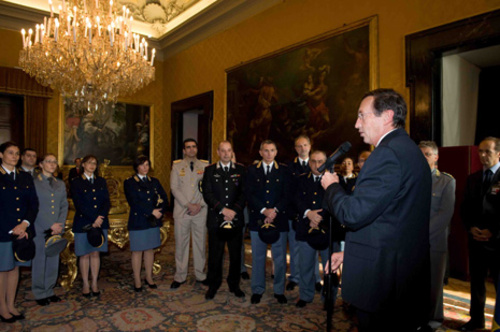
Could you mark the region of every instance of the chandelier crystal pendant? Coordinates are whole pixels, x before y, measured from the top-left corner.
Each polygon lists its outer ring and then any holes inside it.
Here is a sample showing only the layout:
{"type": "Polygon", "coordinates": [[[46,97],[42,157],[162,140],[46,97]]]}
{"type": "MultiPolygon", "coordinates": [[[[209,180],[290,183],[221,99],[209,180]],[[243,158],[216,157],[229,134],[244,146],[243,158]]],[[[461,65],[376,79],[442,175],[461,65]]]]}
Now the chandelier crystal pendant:
{"type": "Polygon", "coordinates": [[[148,44],[143,37],[132,32],[133,19],[128,8],[123,6],[121,15],[118,15],[113,0],[102,2],[98,0],[62,0],[58,17],[54,16],[52,1],[49,0],[50,17],[45,17],[43,24],[36,24],[36,30],[29,29],[27,33],[22,29],[23,48],[20,52],[19,63],[22,69],[41,84],[60,91],[63,96],[72,102],[74,111],[98,113],[103,112],[107,104],[115,105],[119,96],[133,94],[154,80],[155,70],[154,63],[156,49],[149,51],[148,44]]]}

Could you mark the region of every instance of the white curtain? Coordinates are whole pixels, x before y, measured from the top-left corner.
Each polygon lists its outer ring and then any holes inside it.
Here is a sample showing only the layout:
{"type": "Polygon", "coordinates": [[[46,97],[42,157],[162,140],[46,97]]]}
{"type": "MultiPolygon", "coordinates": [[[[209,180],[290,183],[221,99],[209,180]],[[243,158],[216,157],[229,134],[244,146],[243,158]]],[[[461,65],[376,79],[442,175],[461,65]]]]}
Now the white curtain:
{"type": "Polygon", "coordinates": [[[443,79],[442,84],[442,108],[443,112],[442,125],[442,139],[443,147],[452,146],[474,145],[474,141],[476,128],[478,95],[480,68],[462,58],[458,55],[443,56],[442,67],[442,75],[443,79]]]}

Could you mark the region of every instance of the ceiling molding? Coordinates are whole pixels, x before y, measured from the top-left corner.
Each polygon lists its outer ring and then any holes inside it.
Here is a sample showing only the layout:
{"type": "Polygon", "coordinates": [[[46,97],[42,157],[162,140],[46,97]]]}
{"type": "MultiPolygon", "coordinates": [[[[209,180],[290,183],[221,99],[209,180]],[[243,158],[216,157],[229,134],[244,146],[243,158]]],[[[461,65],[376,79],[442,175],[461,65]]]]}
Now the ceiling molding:
{"type": "Polygon", "coordinates": [[[160,47],[166,59],[215,34],[223,31],[259,13],[268,9],[276,4],[284,2],[284,0],[219,0],[212,6],[192,17],[189,21],[174,29],[159,39],[160,47]]]}

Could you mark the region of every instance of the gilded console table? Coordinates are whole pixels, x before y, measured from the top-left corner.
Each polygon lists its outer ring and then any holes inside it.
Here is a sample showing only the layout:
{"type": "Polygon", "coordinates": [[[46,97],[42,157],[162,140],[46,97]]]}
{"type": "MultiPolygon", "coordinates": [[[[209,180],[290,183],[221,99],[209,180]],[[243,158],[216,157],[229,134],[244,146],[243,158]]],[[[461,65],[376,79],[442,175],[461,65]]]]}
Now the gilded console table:
{"type": "MultiPolygon", "coordinates": [[[[61,254],[61,262],[67,266],[68,270],[67,274],[61,275],[61,285],[67,290],[71,289],[78,273],[77,258],[74,252],[74,235],[71,229],[74,214],[74,210],[70,210],[66,222],[64,237],[68,240],[68,244],[64,251],[61,254]]],[[[129,241],[129,236],[127,228],[128,213],[108,215],[110,227],[108,231],[108,242],[117,245],[121,250],[125,247],[129,241]]],[[[155,252],[160,252],[162,247],[168,238],[168,233],[170,229],[170,223],[171,217],[167,216],[164,220],[162,227],[160,227],[161,245],[155,252]]],[[[161,266],[159,260],[155,259],[153,266],[153,272],[156,276],[161,270],[161,266]]]]}

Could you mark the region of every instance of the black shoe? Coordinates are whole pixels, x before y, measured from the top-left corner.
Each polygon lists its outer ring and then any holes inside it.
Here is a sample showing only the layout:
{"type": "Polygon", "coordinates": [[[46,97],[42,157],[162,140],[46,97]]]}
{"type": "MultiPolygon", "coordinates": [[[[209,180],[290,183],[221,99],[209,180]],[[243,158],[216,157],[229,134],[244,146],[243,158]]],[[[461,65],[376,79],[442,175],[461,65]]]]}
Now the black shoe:
{"type": "Polygon", "coordinates": [[[54,295],[48,298],[48,299],[51,303],[55,303],[63,301],[62,300],[62,299],[56,295],[54,295]]]}
{"type": "Polygon", "coordinates": [[[471,320],[460,327],[460,328],[457,330],[466,332],[469,331],[473,331],[477,329],[481,329],[485,327],[484,321],[478,321],[471,319],[471,320]]]}
{"type": "Polygon", "coordinates": [[[100,296],[101,292],[102,291],[96,291],[98,292],[91,291],[91,295],[95,297],[96,297],[100,296]]]}
{"type": "Polygon", "coordinates": [[[146,285],[151,289],[157,289],[157,285],[155,283],[151,284],[150,285],[146,279],[144,280],[146,285]]]}
{"type": "Polygon", "coordinates": [[[46,306],[50,304],[50,302],[48,298],[43,298],[45,299],[37,299],[36,301],[38,305],[42,306],[46,306]]]}
{"type": "Polygon", "coordinates": [[[316,282],[318,283],[315,283],[315,289],[317,293],[321,293],[322,288],[322,284],[320,282],[316,282]]]}
{"type": "Polygon", "coordinates": [[[135,284],[134,286],[134,291],[137,292],[142,292],[143,291],[143,287],[142,286],[140,287],[135,287],[135,284]]]}
{"type": "Polygon", "coordinates": [[[0,315],[0,318],[1,322],[8,323],[10,323],[8,324],[16,322],[16,318],[13,316],[10,318],[4,318],[4,317],[0,315]]]}
{"type": "Polygon", "coordinates": [[[256,304],[260,303],[260,301],[262,297],[262,295],[260,294],[253,294],[251,298],[251,304],[256,304]]]}
{"type": "Polygon", "coordinates": [[[230,292],[234,294],[236,297],[240,298],[245,297],[245,293],[239,288],[235,289],[230,290],[230,292]]]}
{"type": "Polygon", "coordinates": [[[209,286],[208,279],[206,278],[203,280],[196,280],[196,283],[200,283],[205,286],[209,286]]]}
{"type": "Polygon", "coordinates": [[[286,289],[287,291],[291,291],[294,290],[297,285],[297,283],[292,281],[289,281],[287,285],[286,284],[286,289]]]}
{"type": "Polygon", "coordinates": [[[11,313],[11,314],[16,321],[20,320],[24,320],[25,318],[24,314],[15,315],[11,313]]]}
{"type": "Polygon", "coordinates": [[[308,302],[307,302],[303,300],[299,299],[300,300],[296,303],[296,307],[298,308],[302,308],[306,306],[308,302]]]}
{"type": "Polygon", "coordinates": [[[241,279],[245,280],[249,280],[250,278],[249,274],[246,272],[242,272],[241,275],[241,279]]]}
{"type": "Polygon", "coordinates": [[[286,304],[287,302],[287,301],[286,297],[282,294],[274,294],[274,296],[278,301],[278,303],[282,304],[286,304]]]}
{"type": "Polygon", "coordinates": [[[91,297],[91,293],[89,292],[87,293],[82,293],[82,297],[83,296],[86,298],[90,298],[91,297]]]}
{"type": "Polygon", "coordinates": [[[213,299],[215,295],[217,292],[217,290],[213,288],[209,288],[205,295],[205,299],[209,300],[213,299]]]}
{"type": "Polygon", "coordinates": [[[174,280],[171,285],[170,288],[173,289],[179,288],[180,286],[186,282],[187,281],[179,282],[178,282],[174,280]]]}

